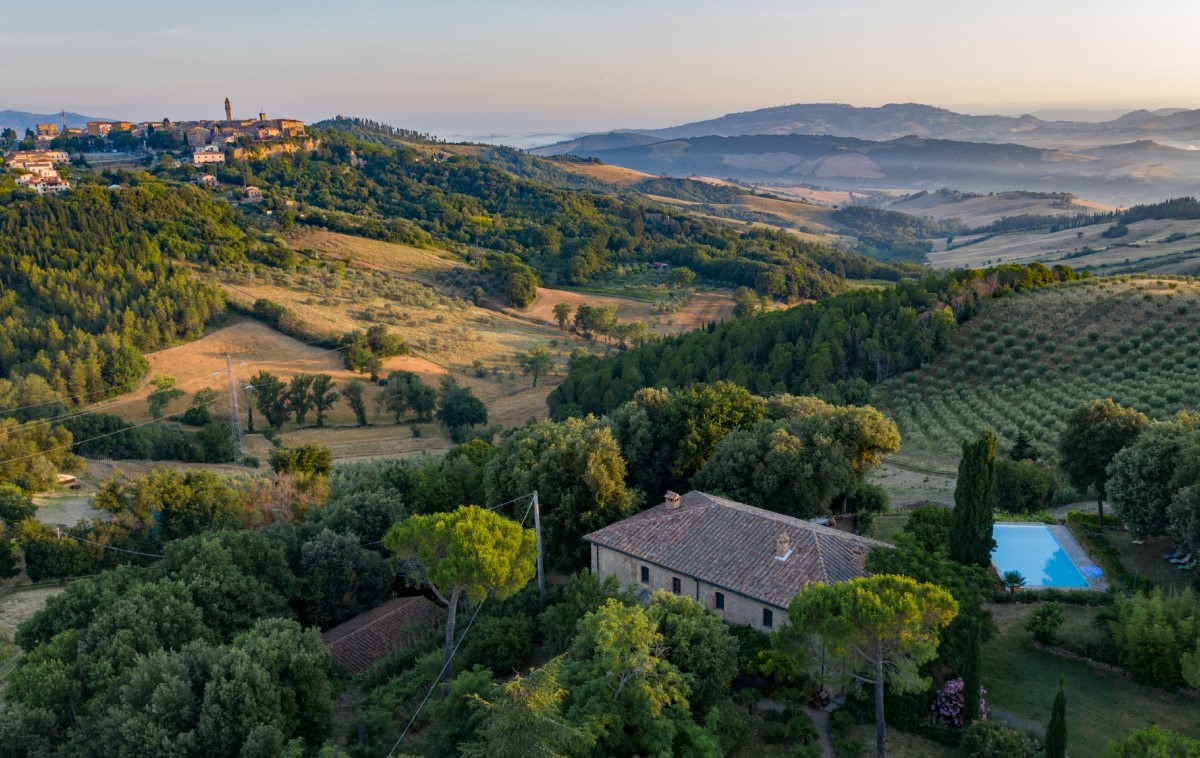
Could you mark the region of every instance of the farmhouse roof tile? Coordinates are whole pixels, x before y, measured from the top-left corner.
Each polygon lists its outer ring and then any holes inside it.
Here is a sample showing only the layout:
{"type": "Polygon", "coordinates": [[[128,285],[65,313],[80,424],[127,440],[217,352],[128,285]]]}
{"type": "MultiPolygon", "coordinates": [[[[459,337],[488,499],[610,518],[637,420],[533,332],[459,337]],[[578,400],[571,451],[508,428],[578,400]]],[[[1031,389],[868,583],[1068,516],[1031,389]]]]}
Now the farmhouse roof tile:
{"type": "Polygon", "coordinates": [[[439,609],[424,596],[395,598],[322,633],[322,639],[334,659],[353,674],[360,673],[398,650],[415,643],[424,630],[432,629],[438,623],[439,609]]]}
{"type": "Polygon", "coordinates": [[[814,582],[833,583],[867,575],[863,562],[870,547],[888,545],[882,542],[693,490],[682,496],[677,505],[666,502],[584,536],[586,541],[639,558],[667,569],[784,609],[803,587],[814,582]],[[787,558],[778,555],[781,545],[785,550],[787,558]]]}

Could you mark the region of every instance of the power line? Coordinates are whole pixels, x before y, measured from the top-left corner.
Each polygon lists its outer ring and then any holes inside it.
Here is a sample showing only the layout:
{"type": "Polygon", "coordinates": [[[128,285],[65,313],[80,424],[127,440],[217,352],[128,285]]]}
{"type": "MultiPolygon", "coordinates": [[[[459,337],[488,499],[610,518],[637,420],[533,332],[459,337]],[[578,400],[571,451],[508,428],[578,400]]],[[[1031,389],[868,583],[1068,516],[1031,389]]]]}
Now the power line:
{"type": "MultiPolygon", "coordinates": [[[[39,451],[25,455],[3,460],[0,460],[0,465],[15,462],[50,453],[68,450],[72,447],[119,434],[156,423],[164,419],[182,415],[191,409],[187,409],[166,415],[158,419],[154,419],[83,440],[73,441],[66,445],[39,451]]],[[[207,407],[218,399],[214,399],[193,407],[207,407]]]]}
{"type": "MultiPolygon", "coordinates": [[[[78,408],[56,416],[31,420],[11,429],[9,433],[23,431],[34,428],[40,424],[47,424],[59,421],[63,421],[89,414],[95,414],[104,413],[114,408],[131,403],[145,400],[160,389],[154,388],[144,395],[129,398],[98,407],[78,408]]],[[[218,371],[206,376],[196,378],[181,384],[176,384],[166,389],[180,388],[208,380],[213,376],[223,373],[218,371]]],[[[7,410],[2,413],[11,413],[7,410]]]]}
{"type": "MultiPolygon", "coordinates": [[[[39,425],[76,418],[89,414],[104,413],[114,408],[143,400],[154,394],[159,389],[153,389],[143,395],[129,398],[98,407],[78,408],[57,416],[41,419],[31,420],[9,430],[9,434],[23,432],[35,428],[39,425]]],[[[196,377],[182,383],[175,384],[172,388],[180,388],[206,381],[224,372],[216,371],[196,377]]],[[[293,347],[268,352],[264,354],[249,354],[252,355],[268,355],[278,353],[300,355],[293,347]]],[[[348,345],[321,351],[308,357],[313,357],[347,349],[348,345]]],[[[262,359],[250,362],[242,362],[241,365],[249,365],[265,363],[262,359]]],[[[0,413],[10,413],[21,408],[0,411],[0,413]]],[[[40,404],[62,403],[62,399],[40,404]]],[[[307,346],[316,343],[301,343],[307,346]]],[[[32,405],[25,408],[38,406],[32,405]]]]}
{"type": "Polygon", "coordinates": [[[453,647],[449,656],[434,681],[403,731],[387,754],[386,758],[390,758],[404,738],[446,673],[459,647],[465,639],[478,614],[484,602],[480,602],[458,641],[453,647]]]}
{"type": "Polygon", "coordinates": [[[57,527],[56,531],[61,535],[65,535],[79,541],[98,546],[107,550],[111,550],[123,553],[153,558],[162,559],[164,556],[157,554],[152,554],[115,547],[84,538],[73,534],[57,527]]]}
{"type": "MultiPolygon", "coordinates": [[[[467,636],[486,599],[486,597],[477,607],[459,639],[453,647],[449,656],[434,681],[403,731],[389,751],[386,758],[391,757],[404,738],[446,673],[458,649],[467,636]]],[[[530,505],[521,522],[522,528],[530,513],[533,508],[533,501],[536,497],[536,491],[503,503],[485,509],[490,511],[519,501],[525,498],[531,498],[530,505]]]]}

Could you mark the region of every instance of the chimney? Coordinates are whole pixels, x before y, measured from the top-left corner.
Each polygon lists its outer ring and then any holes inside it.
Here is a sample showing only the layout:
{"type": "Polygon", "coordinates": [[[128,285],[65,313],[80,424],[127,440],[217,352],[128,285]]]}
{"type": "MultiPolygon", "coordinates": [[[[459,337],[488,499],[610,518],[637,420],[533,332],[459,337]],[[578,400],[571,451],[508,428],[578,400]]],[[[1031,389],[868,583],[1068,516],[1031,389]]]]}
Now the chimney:
{"type": "Polygon", "coordinates": [[[668,491],[665,495],[665,503],[668,510],[679,509],[681,502],[681,496],[673,491],[668,491]]]}
{"type": "Polygon", "coordinates": [[[781,561],[786,561],[792,553],[790,542],[790,537],[786,532],[782,532],[777,536],[776,543],[776,552],[775,559],[781,561]]]}

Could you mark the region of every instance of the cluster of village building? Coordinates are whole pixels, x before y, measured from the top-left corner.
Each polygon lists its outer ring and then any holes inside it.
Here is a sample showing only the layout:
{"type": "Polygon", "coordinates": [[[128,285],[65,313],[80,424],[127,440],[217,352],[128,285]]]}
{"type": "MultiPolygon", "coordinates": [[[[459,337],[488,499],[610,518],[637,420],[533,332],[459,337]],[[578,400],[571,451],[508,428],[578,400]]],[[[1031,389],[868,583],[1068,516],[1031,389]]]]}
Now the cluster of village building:
{"type": "MultiPolygon", "coordinates": [[[[304,136],[306,128],[301,120],[284,118],[268,119],[265,112],[260,112],[257,118],[233,119],[229,99],[225,100],[225,119],[173,122],[168,119],[135,123],[127,121],[90,121],[83,127],[72,127],[52,122],[37,124],[34,139],[35,150],[16,150],[5,155],[5,164],[22,172],[16,182],[41,194],[62,192],[70,188],[70,183],[60,176],[54,165],[68,162],[70,156],[66,151],[53,149],[56,140],[63,136],[69,139],[87,136],[105,138],[114,133],[128,132],[131,137],[144,139],[154,132],[169,134],[172,141],[186,146],[190,153],[190,163],[195,166],[225,163],[227,147],[237,149],[239,141],[268,142],[304,136]]],[[[89,164],[97,163],[117,165],[123,163],[119,158],[124,155],[134,161],[137,157],[124,154],[112,156],[101,153],[85,153],[89,164]]],[[[210,174],[205,174],[196,181],[203,186],[215,186],[218,180],[210,174]]],[[[247,188],[256,191],[246,199],[255,200],[261,198],[256,188],[247,188]]]]}
{"type": "Polygon", "coordinates": [[[63,192],[70,188],[70,183],[60,176],[55,165],[68,163],[68,155],[65,151],[40,149],[27,151],[23,150],[13,151],[5,156],[6,164],[22,172],[16,179],[17,184],[33,190],[40,194],[51,194],[63,192]]]}

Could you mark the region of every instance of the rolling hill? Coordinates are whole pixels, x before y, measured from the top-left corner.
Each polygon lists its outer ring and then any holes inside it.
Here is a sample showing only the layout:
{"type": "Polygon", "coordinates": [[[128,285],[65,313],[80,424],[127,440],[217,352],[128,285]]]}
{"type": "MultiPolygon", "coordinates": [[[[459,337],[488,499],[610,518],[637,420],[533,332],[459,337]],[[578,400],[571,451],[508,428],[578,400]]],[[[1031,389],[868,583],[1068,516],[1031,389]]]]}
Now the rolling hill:
{"type": "Polygon", "coordinates": [[[877,142],[850,136],[789,134],[785,135],[705,136],[670,139],[647,144],[601,149],[579,149],[572,153],[652,174],[728,177],[747,182],[779,184],[810,184],[839,189],[880,189],[935,190],[946,187],[975,192],[996,192],[1017,189],[1051,192],[1067,192],[1120,206],[1190,192],[1200,176],[1200,152],[1174,148],[1146,140],[1075,151],[1031,147],[1013,143],[994,143],[907,136],[877,142]]]}
{"type": "Polygon", "coordinates": [[[955,331],[948,349],[928,364],[885,381],[874,388],[875,404],[896,420],[904,442],[898,458],[926,466],[954,467],[962,440],[989,426],[997,431],[1001,450],[1007,451],[1019,430],[1024,430],[1042,455],[1052,455],[1067,412],[1089,399],[1108,397],[1161,419],[1191,405],[1200,389],[1200,318],[1200,281],[1145,277],[1106,278],[1061,283],[986,302],[979,314],[955,331]]]}
{"type": "Polygon", "coordinates": [[[1033,116],[969,115],[927,105],[913,103],[889,104],[878,107],[856,107],[832,102],[786,105],[724,115],[720,117],[661,129],[636,129],[599,135],[588,135],[538,149],[541,155],[632,146],[649,137],[659,141],[707,136],[786,135],[832,135],[882,141],[913,135],[927,138],[980,142],[1013,143],[1039,147],[1076,148],[1150,139],[1174,145],[1200,141],[1200,110],[1179,109],[1135,110],[1105,121],[1046,120],[1033,116]]]}

